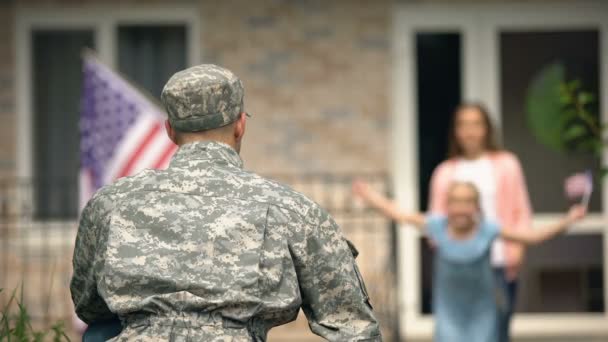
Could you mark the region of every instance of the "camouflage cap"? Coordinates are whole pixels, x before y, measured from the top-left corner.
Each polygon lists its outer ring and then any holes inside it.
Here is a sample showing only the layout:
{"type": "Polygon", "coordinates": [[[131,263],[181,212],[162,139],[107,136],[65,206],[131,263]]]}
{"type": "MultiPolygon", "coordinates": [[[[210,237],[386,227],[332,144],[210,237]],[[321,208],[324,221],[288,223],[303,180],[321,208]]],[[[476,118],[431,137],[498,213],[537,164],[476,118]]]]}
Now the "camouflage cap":
{"type": "Polygon", "coordinates": [[[230,124],[239,118],[239,114],[243,112],[243,103],[244,89],[241,80],[229,70],[212,64],[203,64],[186,69],[176,73],[170,78],[164,87],[161,96],[161,100],[168,114],[168,118],[172,127],[179,131],[190,132],[202,131],[221,127],[230,124]]]}

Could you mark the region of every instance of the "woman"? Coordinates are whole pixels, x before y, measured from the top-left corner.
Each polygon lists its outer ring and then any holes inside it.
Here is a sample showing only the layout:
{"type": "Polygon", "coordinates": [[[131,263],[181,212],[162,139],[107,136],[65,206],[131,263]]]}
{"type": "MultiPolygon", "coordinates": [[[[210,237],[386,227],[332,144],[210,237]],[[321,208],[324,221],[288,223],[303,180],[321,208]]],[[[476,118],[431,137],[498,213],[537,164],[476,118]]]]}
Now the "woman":
{"type": "MultiPolygon", "coordinates": [[[[431,179],[429,211],[435,214],[445,215],[449,185],[455,181],[472,182],[480,192],[481,211],[486,219],[497,222],[502,226],[515,231],[524,230],[531,226],[531,206],[521,166],[516,156],[498,147],[493,126],[487,111],[482,105],[475,103],[465,103],[456,108],[449,134],[449,158],[436,168],[431,179]]],[[[517,276],[524,257],[524,248],[520,243],[495,239],[491,251],[491,260],[494,270],[497,289],[501,299],[499,303],[499,341],[504,342],[509,341],[509,329],[511,317],[514,309],[517,286],[517,276]]]]}

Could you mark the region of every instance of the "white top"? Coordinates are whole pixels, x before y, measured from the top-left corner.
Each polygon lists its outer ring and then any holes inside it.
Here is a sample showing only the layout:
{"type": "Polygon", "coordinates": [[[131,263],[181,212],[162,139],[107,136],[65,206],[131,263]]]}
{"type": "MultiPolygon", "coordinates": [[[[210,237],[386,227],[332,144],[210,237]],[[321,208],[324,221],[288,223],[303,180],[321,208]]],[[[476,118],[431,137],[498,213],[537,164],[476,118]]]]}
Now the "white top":
{"type": "MultiPolygon", "coordinates": [[[[463,159],[459,159],[456,164],[453,179],[455,181],[462,181],[474,183],[480,193],[480,203],[483,216],[487,219],[498,223],[496,206],[497,188],[497,184],[492,163],[490,159],[486,156],[481,157],[473,160],[463,159]]],[[[502,240],[498,238],[493,243],[491,253],[491,261],[493,266],[497,267],[501,267],[505,265],[504,245],[502,240]]]]}

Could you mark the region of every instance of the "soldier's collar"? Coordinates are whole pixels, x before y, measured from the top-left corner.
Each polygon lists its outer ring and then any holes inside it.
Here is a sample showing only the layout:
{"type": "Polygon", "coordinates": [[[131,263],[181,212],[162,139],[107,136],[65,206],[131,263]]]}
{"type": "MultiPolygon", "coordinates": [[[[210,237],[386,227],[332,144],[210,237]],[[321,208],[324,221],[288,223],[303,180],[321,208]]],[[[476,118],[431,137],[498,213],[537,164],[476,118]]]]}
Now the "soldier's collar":
{"type": "Polygon", "coordinates": [[[232,147],[227,144],[215,141],[201,141],[181,145],[173,156],[171,164],[196,160],[207,160],[217,162],[222,161],[239,168],[243,168],[243,162],[239,155],[232,147]]]}

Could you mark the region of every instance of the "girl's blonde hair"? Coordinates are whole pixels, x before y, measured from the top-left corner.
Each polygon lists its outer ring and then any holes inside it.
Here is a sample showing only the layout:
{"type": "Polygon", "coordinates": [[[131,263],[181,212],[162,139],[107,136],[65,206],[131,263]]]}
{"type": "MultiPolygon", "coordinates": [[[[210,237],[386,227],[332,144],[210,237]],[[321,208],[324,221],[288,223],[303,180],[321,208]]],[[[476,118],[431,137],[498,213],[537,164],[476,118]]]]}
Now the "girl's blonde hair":
{"type": "Polygon", "coordinates": [[[449,196],[455,188],[460,186],[464,186],[468,188],[473,192],[475,196],[475,200],[479,208],[480,206],[480,193],[477,187],[472,182],[468,181],[454,181],[449,185],[448,190],[448,198],[450,197],[449,196]]]}

